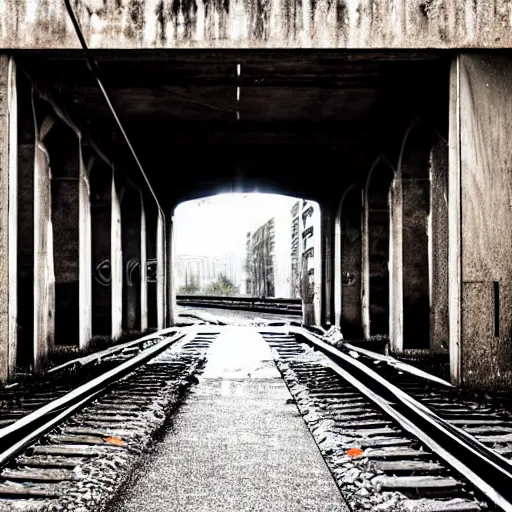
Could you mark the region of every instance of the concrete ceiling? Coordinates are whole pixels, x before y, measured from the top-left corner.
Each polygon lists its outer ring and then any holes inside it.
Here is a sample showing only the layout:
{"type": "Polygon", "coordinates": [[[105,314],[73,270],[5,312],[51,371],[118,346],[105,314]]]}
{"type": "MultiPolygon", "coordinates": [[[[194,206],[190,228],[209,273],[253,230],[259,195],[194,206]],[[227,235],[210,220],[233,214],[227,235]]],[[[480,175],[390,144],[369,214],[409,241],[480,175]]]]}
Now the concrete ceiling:
{"type": "MultiPolygon", "coordinates": [[[[417,52],[249,51],[112,51],[95,53],[105,86],[133,144],[156,190],[171,178],[174,182],[170,203],[226,189],[250,190],[257,186],[263,190],[272,190],[318,198],[333,180],[333,173],[341,173],[346,182],[355,179],[356,168],[372,159],[393,132],[399,133],[407,119],[423,112],[425,116],[447,111],[446,96],[448,81],[447,54],[417,52]]],[[[34,79],[48,89],[92,135],[101,138],[113,134],[121,153],[126,154],[126,149],[100,91],[80,52],[24,52],[19,55],[20,66],[34,79]]]]}

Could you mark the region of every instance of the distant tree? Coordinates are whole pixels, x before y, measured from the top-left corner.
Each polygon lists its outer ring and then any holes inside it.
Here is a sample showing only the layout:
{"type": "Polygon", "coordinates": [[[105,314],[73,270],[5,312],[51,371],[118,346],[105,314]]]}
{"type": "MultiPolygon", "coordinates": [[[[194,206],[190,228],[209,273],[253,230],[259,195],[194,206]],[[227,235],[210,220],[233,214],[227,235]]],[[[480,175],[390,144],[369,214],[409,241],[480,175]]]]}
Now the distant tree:
{"type": "Polygon", "coordinates": [[[238,293],[238,289],[233,282],[228,279],[224,274],[220,274],[215,282],[211,283],[206,290],[206,294],[213,295],[235,295],[238,293]]]}
{"type": "Polygon", "coordinates": [[[187,294],[193,294],[198,293],[200,289],[197,278],[193,275],[191,276],[190,282],[180,288],[178,293],[187,294]]]}

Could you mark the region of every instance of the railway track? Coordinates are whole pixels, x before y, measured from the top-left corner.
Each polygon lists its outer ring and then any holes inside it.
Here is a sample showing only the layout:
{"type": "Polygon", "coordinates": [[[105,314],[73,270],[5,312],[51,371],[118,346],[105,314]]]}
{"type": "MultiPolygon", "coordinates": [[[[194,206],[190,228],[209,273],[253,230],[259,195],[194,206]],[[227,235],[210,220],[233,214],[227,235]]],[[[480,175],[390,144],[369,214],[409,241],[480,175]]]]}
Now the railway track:
{"type": "Polygon", "coordinates": [[[203,330],[201,334],[193,330],[167,337],[99,376],[37,409],[0,431],[1,446],[0,461],[0,510],[99,510],[111,497],[112,490],[121,485],[122,469],[148,448],[154,429],[163,424],[169,409],[175,406],[194,378],[194,373],[200,369],[206,352],[218,333],[203,330]]]}
{"type": "Polygon", "coordinates": [[[176,295],[176,301],[178,305],[205,308],[210,308],[231,309],[282,314],[298,316],[302,316],[302,304],[300,300],[292,299],[264,298],[242,297],[209,296],[205,295],[176,295]]]}
{"type": "MultiPolygon", "coordinates": [[[[12,424],[40,408],[72,391],[80,385],[85,383],[127,361],[164,339],[162,335],[152,334],[130,342],[115,346],[87,356],[76,359],[50,369],[45,375],[34,380],[17,382],[0,390],[0,428],[6,427],[12,424]]],[[[178,332],[177,328],[166,331],[165,338],[173,337],[178,332]]]]}
{"type": "Polygon", "coordinates": [[[440,380],[426,380],[417,375],[404,371],[402,366],[395,366],[394,360],[348,344],[347,348],[362,363],[372,368],[384,378],[404,391],[418,401],[428,407],[440,417],[463,430],[475,438],[479,442],[506,458],[512,462],[512,402],[510,397],[506,400],[493,401],[484,397],[479,399],[476,395],[462,392],[458,389],[440,380]]]}
{"type": "MultiPolygon", "coordinates": [[[[327,462],[344,496],[353,510],[440,511],[512,510],[511,495],[512,474],[509,462],[498,453],[435,414],[356,359],[335,349],[304,330],[292,328],[286,329],[266,329],[260,331],[273,350],[276,362],[327,462]]],[[[416,385],[422,380],[416,375],[416,385]]]]}
{"type": "MultiPolygon", "coordinates": [[[[306,329],[287,326],[257,328],[272,350],[277,365],[351,510],[421,512],[476,512],[486,510],[512,511],[512,467],[508,458],[512,424],[502,411],[462,400],[455,389],[447,384],[393,367],[385,357],[349,346],[340,352],[306,329]]],[[[102,510],[122,482],[123,468],[129,468],[151,445],[152,433],[164,422],[168,412],[178,404],[205,360],[206,354],[222,327],[199,326],[176,331],[158,338],[149,347],[111,355],[109,368],[72,391],[58,390],[59,396],[48,403],[42,397],[42,406],[0,430],[2,449],[0,456],[0,510],[102,510]]]]}

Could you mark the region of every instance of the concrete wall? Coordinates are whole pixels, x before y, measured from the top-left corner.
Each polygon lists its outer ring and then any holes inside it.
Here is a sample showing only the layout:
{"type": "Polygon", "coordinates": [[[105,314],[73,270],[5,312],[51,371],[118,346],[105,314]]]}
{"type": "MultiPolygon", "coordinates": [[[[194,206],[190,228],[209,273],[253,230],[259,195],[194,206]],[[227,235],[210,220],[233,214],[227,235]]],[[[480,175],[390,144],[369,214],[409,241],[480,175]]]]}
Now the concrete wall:
{"type": "Polygon", "coordinates": [[[510,390],[512,375],[512,178],[510,155],[512,151],[512,105],[510,101],[512,86],[512,58],[475,54],[461,54],[454,66],[452,77],[451,114],[450,195],[450,336],[453,379],[469,387],[510,390]]]}
{"type": "Polygon", "coordinates": [[[17,109],[16,86],[16,68],[13,59],[5,55],[0,55],[0,283],[2,283],[2,292],[0,296],[0,381],[6,381],[14,371],[16,359],[17,335],[17,182],[17,109]]]}
{"type": "MultiPolygon", "coordinates": [[[[99,0],[81,0],[73,3],[89,44],[96,48],[219,48],[223,47],[296,48],[304,47],[355,48],[407,48],[510,47],[512,43],[512,4],[507,0],[476,0],[464,2],[455,2],[451,0],[381,0],[319,0],[304,2],[297,0],[276,0],[249,2],[242,0],[231,0],[215,3],[207,1],[174,2],[170,0],[128,0],[120,2],[99,0]]],[[[4,0],[0,5],[0,48],[78,48],[79,44],[66,12],[64,2],[52,0],[4,0]]]]}

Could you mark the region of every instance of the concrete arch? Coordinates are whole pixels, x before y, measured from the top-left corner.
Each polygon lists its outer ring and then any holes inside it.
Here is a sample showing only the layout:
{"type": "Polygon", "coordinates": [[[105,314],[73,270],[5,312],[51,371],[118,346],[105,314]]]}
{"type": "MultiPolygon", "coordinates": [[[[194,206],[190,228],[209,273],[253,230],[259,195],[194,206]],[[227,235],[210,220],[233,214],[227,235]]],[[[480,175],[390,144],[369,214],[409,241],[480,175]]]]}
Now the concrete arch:
{"type": "Polygon", "coordinates": [[[392,273],[393,286],[391,327],[393,350],[398,352],[407,349],[441,349],[448,346],[448,207],[447,203],[448,155],[448,146],[444,137],[431,126],[420,119],[413,119],[403,137],[397,168],[397,176],[392,192],[393,244],[392,273]]]}
{"type": "Polygon", "coordinates": [[[363,194],[362,258],[362,316],[363,334],[366,339],[373,335],[379,334],[388,335],[389,303],[389,275],[388,266],[390,245],[389,240],[390,219],[389,192],[396,174],[395,168],[384,155],[379,155],[370,168],[365,184],[363,194]]]}
{"type": "Polygon", "coordinates": [[[362,264],[361,260],[362,248],[361,239],[363,190],[359,184],[354,183],[345,189],[339,203],[335,219],[334,234],[335,241],[334,250],[334,294],[335,326],[341,329],[344,336],[352,339],[361,337],[362,320],[361,315],[361,292],[362,264]]]}

